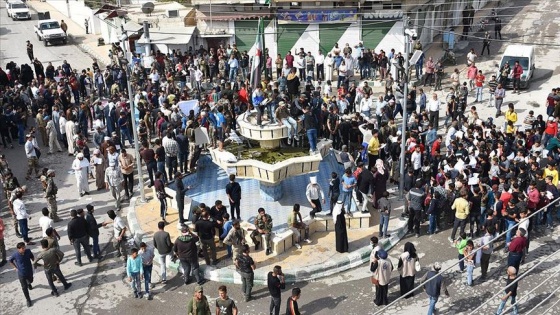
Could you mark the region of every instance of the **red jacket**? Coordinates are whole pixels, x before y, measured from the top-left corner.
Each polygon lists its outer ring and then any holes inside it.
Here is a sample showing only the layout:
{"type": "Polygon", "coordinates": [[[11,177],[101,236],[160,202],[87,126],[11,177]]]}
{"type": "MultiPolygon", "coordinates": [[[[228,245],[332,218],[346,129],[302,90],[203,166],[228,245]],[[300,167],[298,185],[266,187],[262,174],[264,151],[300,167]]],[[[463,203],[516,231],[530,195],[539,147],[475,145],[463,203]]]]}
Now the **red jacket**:
{"type": "Polygon", "coordinates": [[[523,72],[523,68],[519,65],[515,65],[513,69],[513,78],[520,78],[523,72]]]}

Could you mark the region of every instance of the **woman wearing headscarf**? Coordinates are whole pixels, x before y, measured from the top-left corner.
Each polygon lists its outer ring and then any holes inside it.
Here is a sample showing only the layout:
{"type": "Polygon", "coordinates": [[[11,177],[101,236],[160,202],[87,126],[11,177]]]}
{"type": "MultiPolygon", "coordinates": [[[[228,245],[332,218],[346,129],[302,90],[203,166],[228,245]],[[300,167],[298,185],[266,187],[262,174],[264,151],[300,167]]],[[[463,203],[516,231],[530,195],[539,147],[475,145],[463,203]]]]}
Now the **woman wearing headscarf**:
{"type": "Polygon", "coordinates": [[[414,246],[411,242],[407,242],[404,246],[404,251],[399,258],[398,268],[400,275],[400,290],[401,296],[405,296],[407,298],[414,296],[414,292],[410,292],[413,290],[414,286],[416,270],[416,264],[419,260],[414,246]]]}
{"type": "Polygon", "coordinates": [[[388,255],[386,251],[381,248],[377,253],[378,258],[372,267],[372,271],[374,272],[374,277],[377,279],[378,283],[376,286],[376,294],[374,302],[377,306],[389,304],[388,299],[388,286],[393,268],[392,262],[388,259],[388,255]]]}
{"type": "Polygon", "coordinates": [[[345,210],[343,207],[343,202],[338,200],[333,209],[333,219],[335,226],[336,247],[336,251],[340,253],[348,252],[348,238],[346,225],[345,214],[345,210]]]}
{"type": "Polygon", "coordinates": [[[387,190],[387,181],[389,177],[389,173],[386,168],[382,159],[376,159],[375,166],[373,170],[374,174],[374,181],[375,185],[373,193],[373,206],[375,209],[379,209],[378,200],[383,197],[383,193],[387,190]],[[375,173],[375,169],[377,170],[375,173]]]}

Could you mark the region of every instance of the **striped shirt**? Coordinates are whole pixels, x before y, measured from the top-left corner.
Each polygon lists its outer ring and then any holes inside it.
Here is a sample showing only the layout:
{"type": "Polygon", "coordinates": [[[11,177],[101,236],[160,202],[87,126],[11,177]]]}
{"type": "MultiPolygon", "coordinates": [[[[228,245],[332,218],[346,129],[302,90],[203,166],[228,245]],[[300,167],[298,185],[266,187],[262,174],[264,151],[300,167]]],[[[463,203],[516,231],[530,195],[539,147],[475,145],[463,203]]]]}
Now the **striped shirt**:
{"type": "Polygon", "coordinates": [[[498,84],[498,81],[494,79],[493,79],[488,82],[488,86],[490,91],[491,92],[493,93],[495,91],[498,84]]]}

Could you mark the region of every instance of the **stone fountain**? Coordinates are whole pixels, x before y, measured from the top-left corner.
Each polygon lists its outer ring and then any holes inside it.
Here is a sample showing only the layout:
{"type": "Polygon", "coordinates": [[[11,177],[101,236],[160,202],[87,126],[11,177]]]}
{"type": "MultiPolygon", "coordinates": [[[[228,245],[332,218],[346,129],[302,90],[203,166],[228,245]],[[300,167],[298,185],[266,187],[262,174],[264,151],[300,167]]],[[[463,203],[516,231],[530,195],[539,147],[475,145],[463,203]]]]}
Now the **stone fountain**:
{"type": "MultiPolygon", "coordinates": [[[[241,158],[240,152],[230,152],[222,148],[210,149],[212,161],[229,174],[235,174],[239,178],[258,180],[261,198],[267,201],[278,201],[283,197],[282,181],[291,177],[318,172],[320,163],[330,151],[333,142],[329,140],[322,140],[317,143],[318,154],[292,157],[270,163],[259,160],[257,154],[253,154],[251,158],[241,158]]],[[[282,152],[282,139],[288,138],[288,130],[285,125],[273,124],[269,121],[265,121],[260,125],[256,124],[258,114],[254,111],[242,114],[237,119],[238,131],[241,137],[258,142],[261,149],[282,152]]]]}

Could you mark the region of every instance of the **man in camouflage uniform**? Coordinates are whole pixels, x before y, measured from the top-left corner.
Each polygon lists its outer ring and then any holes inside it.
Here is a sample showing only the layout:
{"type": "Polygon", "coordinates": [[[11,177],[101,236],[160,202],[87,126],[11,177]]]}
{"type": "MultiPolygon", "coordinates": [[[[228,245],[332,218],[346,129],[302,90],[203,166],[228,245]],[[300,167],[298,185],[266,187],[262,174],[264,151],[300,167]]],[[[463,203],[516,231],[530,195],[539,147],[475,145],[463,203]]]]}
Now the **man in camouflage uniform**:
{"type": "Polygon", "coordinates": [[[271,238],[271,233],[273,225],[272,223],[272,219],[270,215],[266,213],[264,208],[258,208],[258,214],[255,219],[255,223],[256,229],[251,234],[251,238],[255,245],[255,251],[258,250],[260,243],[256,237],[260,235],[263,241],[263,246],[266,252],[266,255],[270,255],[272,253],[271,238]]]}
{"type": "Polygon", "coordinates": [[[46,198],[49,211],[49,216],[54,222],[58,222],[62,221],[57,214],[57,204],[56,197],[58,189],[54,181],[55,171],[51,169],[49,169],[46,174],[47,178],[46,182],[47,186],[45,192],[45,198],[46,198]]]}

